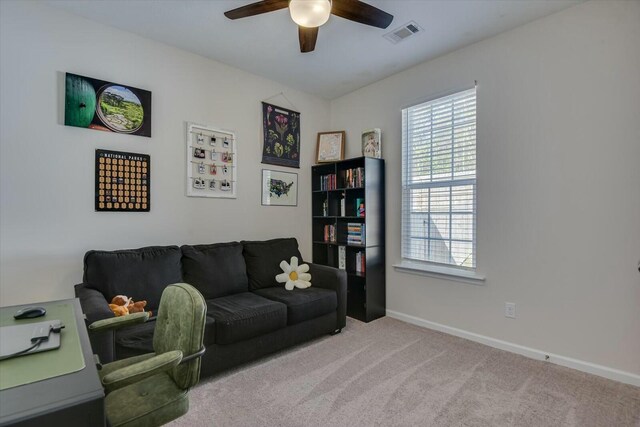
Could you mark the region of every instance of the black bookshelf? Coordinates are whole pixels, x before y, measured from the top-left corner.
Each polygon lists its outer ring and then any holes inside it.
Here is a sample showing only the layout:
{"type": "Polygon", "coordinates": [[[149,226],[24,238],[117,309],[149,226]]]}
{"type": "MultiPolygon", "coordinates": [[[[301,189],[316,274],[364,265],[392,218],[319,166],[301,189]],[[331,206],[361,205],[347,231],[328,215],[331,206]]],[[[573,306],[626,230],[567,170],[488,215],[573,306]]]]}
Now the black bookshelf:
{"type": "Polygon", "coordinates": [[[313,263],[339,268],[340,247],[344,247],[345,259],[344,268],[347,272],[348,282],[347,315],[362,321],[368,322],[385,315],[385,214],[384,160],[366,157],[360,157],[331,163],[312,166],[312,219],[313,263]],[[356,262],[359,253],[364,256],[363,271],[357,271],[356,262]],[[357,242],[357,230],[364,227],[363,241],[357,242]],[[364,216],[359,215],[358,200],[364,205],[364,216]],[[334,234],[324,232],[330,226],[334,227],[334,234]],[[356,241],[349,241],[349,229],[356,237],[351,236],[356,241]],[[330,182],[325,178],[330,175],[335,175],[335,179],[330,182]],[[344,212],[341,212],[341,201],[344,197],[344,212]]]}

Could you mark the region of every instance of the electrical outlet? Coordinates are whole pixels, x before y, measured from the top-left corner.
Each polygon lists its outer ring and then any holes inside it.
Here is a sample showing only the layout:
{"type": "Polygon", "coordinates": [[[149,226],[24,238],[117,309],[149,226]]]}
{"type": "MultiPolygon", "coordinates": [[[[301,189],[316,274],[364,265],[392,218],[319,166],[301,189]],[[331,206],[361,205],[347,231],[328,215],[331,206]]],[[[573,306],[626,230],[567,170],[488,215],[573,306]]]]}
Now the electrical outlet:
{"type": "Polygon", "coordinates": [[[505,317],[512,318],[516,318],[516,304],[514,303],[505,302],[505,317]]]}

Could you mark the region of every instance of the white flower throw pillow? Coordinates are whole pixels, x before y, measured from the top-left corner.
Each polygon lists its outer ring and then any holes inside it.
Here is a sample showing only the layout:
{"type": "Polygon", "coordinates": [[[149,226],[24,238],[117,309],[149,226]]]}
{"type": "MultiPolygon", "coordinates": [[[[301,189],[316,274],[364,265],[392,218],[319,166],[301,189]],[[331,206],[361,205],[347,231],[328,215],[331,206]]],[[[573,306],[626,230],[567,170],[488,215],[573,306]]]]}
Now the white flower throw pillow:
{"type": "Polygon", "coordinates": [[[284,260],[280,263],[283,273],[277,275],[275,280],[279,283],[285,283],[285,289],[290,291],[296,287],[300,289],[304,289],[311,286],[310,279],[311,281],[311,275],[307,272],[310,267],[306,264],[298,265],[298,258],[294,256],[291,259],[290,264],[284,260]]]}

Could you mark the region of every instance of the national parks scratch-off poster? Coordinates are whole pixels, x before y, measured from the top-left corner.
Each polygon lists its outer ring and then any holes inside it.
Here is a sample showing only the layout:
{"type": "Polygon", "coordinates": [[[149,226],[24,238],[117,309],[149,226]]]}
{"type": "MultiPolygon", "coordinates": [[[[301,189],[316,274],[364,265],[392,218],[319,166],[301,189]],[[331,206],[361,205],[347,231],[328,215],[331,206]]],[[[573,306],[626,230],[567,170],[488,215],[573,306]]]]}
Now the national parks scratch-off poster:
{"type": "Polygon", "coordinates": [[[118,133],[123,133],[151,137],[151,92],[145,90],[74,74],[66,73],[65,84],[65,125],[118,133]]]}
{"type": "Polygon", "coordinates": [[[95,211],[141,212],[148,212],[150,208],[150,156],[143,154],[103,150],[97,149],[95,156],[95,211]]]}

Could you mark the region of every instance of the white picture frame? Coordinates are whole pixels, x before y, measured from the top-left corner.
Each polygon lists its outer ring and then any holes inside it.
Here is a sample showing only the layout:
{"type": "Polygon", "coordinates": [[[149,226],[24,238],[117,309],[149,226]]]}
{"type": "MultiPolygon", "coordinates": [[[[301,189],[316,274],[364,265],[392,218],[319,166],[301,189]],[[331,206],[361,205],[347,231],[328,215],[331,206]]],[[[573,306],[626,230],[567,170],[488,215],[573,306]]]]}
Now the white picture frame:
{"type": "Polygon", "coordinates": [[[233,199],[237,198],[237,141],[235,132],[210,126],[187,122],[186,131],[186,197],[197,197],[233,199]]]}
{"type": "Polygon", "coordinates": [[[298,174],[296,173],[267,169],[262,169],[262,176],[261,191],[262,197],[261,204],[264,206],[297,206],[298,188],[298,174]]]}

